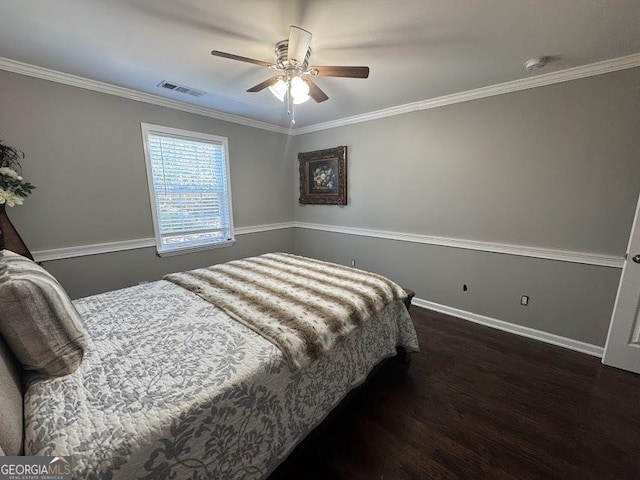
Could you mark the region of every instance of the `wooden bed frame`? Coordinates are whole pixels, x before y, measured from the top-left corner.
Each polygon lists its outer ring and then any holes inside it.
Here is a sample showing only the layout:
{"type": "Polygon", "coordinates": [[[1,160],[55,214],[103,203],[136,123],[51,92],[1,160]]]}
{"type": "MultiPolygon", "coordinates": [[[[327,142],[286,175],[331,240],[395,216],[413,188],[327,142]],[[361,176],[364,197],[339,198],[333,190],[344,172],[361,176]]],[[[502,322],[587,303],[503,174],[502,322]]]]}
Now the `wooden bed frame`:
{"type": "Polygon", "coordinates": [[[0,404],[2,408],[0,416],[0,448],[3,454],[10,455],[23,455],[24,431],[23,396],[24,383],[22,375],[22,368],[18,363],[13,354],[0,336],[0,404]]]}
{"type": "Polygon", "coordinates": [[[266,480],[284,480],[295,476],[294,468],[297,460],[308,451],[312,449],[316,443],[320,440],[324,432],[334,425],[343,413],[346,410],[359,398],[366,386],[381,370],[389,366],[390,363],[395,362],[409,363],[411,358],[411,354],[407,352],[401,347],[397,347],[397,356],[384,359],[374,367],[362,384],[350,391],[316,428],[313,429],[293,450],[287,457],[272,473],[266,480]]]}

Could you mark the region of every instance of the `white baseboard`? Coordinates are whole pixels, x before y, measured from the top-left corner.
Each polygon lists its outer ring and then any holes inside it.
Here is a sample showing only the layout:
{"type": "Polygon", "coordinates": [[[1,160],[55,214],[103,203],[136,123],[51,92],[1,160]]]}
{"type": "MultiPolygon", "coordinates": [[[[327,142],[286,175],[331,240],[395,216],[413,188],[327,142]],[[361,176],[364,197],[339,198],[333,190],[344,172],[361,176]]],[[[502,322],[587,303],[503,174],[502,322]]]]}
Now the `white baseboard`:
{"type": "Polygon", "coordinates": [[[527,327],[507,322],[471,312],[418,298],[414,298],[411,305],[432,310],[500,330],[529,338],[601,358],[603,355],[604,348],[602,347],[542,331],[527,327]]]}

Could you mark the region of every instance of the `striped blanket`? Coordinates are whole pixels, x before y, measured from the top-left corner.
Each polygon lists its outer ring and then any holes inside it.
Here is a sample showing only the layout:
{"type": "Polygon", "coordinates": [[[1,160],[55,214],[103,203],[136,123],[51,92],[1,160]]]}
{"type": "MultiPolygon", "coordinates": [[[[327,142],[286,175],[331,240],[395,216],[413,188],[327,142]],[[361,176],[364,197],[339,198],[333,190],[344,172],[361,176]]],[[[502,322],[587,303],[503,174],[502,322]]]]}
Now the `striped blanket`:
{"type": "Polygon", "coordinates": [[[165,279],[193,292],[222,309],[230,316],[258,333],[281,349],[294,371],[304,367],[330,349],[338,341],[388,303],[406,298],[406,294],[402,288],[383,276],[335,264],[284,253],[272,253],[246,259],[233,261],[201,269],[166,275],[165,279]]]}

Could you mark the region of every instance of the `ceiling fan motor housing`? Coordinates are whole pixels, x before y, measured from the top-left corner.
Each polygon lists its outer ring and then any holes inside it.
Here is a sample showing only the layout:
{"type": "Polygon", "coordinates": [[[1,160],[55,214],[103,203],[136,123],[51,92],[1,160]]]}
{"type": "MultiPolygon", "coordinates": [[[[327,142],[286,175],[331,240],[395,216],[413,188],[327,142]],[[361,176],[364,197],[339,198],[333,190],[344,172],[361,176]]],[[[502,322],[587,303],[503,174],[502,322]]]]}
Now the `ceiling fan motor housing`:
{"type": "Polygon", "coordinates": [[[311,47],[308,48],[305,57],[304,61],[302,65],[292,64],[291,63],[288,58],[288,39],[277,42],[275,48],[275,52],[277,60],[277,66],[285,70],[294,68],[301,73],[306,71],[308,67],[308,62],[312,51],[311,47]]]}

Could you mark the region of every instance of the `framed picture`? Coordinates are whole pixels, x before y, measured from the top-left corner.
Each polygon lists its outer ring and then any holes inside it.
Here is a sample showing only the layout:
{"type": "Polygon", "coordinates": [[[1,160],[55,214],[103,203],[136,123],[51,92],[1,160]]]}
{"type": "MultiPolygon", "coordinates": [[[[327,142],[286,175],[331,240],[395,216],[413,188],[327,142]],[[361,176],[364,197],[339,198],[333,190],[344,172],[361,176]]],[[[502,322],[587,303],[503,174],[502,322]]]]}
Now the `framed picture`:
{"type": "Polygon", "coordinates": [[[298,153],[300,180],[300,193],[299,204],[347,205],[347,145],[333,148],[310,152],[298,153]]]}

